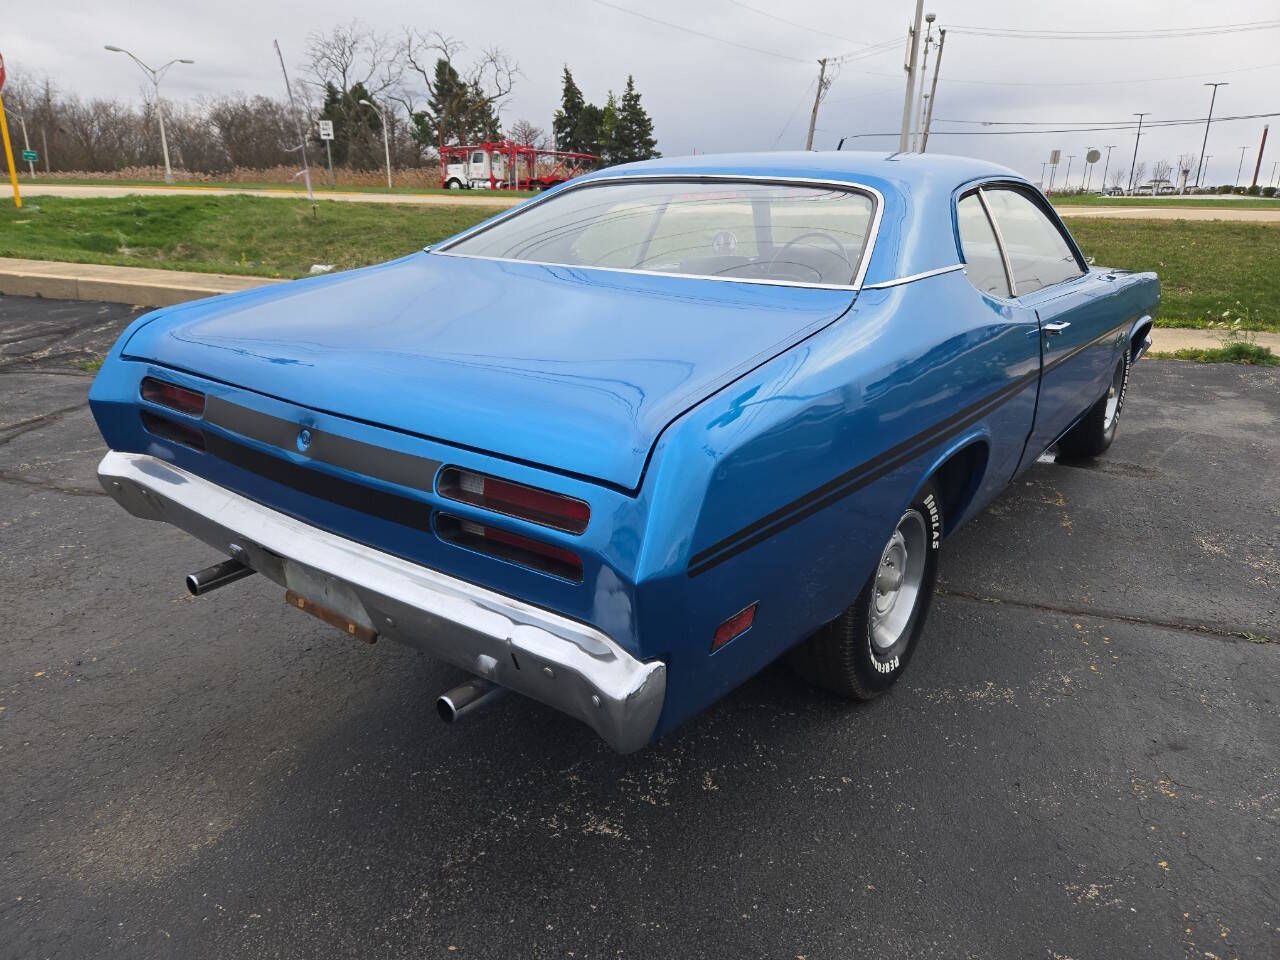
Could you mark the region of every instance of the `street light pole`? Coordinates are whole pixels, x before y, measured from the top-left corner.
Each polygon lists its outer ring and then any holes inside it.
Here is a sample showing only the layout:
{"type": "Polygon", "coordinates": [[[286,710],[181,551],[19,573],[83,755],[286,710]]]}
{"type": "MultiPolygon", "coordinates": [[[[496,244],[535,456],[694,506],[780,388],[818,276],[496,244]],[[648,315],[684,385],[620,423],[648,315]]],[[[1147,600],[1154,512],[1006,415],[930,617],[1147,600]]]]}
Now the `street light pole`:
{"type": "Polygon", "coordinates": [[[1135,137],[1135,145],[1133,157],[1131,164],[1131,170],[1129,180],[1129,191],[1131,195],[1134,187],[1133,179],[1136,168],[1136,159],[1138,151],[1143,121],[1144,117],[1150,112],[1140,112],[1133,114],[1139,117],[1137,133],[1135,137]]]}
{"type": "Polygon", "coordinates": [[[1211,102],[1208,115],[1206,122],[1204,137],[1202,141],[1201,162],[1197,169],[1196,188],[1201,187],[1201,178],[1202,168],[1205,162],[1205,153],[1214,104],[1216,97],[1217,88],[1223,85],[1229,85],[1229,82],[1219,82],[1217,83],[1206,83],[1202,85],[1212,86],[1211,102]]]}
{"type": "Polygon", "coordinates": [[[1075,155],[1068,155],[1068,166],[1063,183],[1063,189],[1065,192],[1069,192],[1069,178],[1075,155]]]}
{"type": "Polygon", "coordinates": [[[126,54],[140,67],[153,83],[165,170],[164,181],[170,184],[174,182],[171,168],[163,117],[163,106],[160,94],[159,83],[164,74],[176,63],[193,64],[193,59],[179,58],[170,61],[159,68],[153,69],[128,50],[112,45],[105,45],[104,49],[113,52],[120,52],[126,54]]]}
{"type": "Polygon", "coordinates": [[[1233,187],[1238,187],[1242,172],[1245,154],[1248,148],[1247,146],[1242,146],[1241,151],[1240,160],[1236,177],[1233,183],[1233,187]]]}
{"type": "Polygon", "coordinates": [[[378,114],[382,128],[384,143],[384,149],[386,161],[387,181],[388,190],[392,189],[392,176],[387,125],[384,111],[375,104],[366,99],[359,100],[359,104],[371,107],[378,114]]]}

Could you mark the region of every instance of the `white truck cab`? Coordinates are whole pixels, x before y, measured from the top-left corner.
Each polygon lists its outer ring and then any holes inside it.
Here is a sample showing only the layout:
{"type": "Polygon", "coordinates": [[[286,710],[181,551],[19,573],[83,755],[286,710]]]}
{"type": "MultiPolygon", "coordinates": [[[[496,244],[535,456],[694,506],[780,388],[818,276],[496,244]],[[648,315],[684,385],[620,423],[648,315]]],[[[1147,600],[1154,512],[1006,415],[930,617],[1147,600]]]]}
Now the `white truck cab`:
{"type": "Polygon", "coordinates": [[[494,185],[500,187],[504,185],[506,177],[506,167],[505,158],[500,155],[493,155],[483,149],[472,149],[462,162],[448,164],[446,168],[445,185],[448,189],[489,189],[494,185]]]}

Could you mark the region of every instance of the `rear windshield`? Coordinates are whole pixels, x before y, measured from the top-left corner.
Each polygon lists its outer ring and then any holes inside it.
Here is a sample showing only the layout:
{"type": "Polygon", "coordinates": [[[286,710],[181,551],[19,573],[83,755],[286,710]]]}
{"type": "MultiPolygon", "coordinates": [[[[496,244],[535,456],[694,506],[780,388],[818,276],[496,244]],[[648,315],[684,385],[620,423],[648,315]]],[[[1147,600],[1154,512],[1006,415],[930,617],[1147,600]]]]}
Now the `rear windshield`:
{"type": "Polygon", "coordinates": [[[673,181],[629,181],[591,185],[565,191],[445,248],[450,253],[561,265],[615,268],[741,280],[846,285],[854,281],[867,239],[875,204],[866,194],[834,188],[760,183],[673,181]]]}

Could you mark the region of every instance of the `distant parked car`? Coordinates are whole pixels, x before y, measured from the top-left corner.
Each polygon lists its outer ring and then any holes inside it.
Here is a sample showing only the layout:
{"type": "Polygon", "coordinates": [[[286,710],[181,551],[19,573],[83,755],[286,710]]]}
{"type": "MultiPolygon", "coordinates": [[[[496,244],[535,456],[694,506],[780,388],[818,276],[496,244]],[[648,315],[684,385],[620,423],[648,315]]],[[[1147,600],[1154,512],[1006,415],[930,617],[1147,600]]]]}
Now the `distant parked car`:
{"type": "Polygon", "coordinates": [[[1090,267],[1046,197],[1012,170],[960,157],[797,152],[669,159],[615,167],[571,181],[434,247],[382,265],[239,293],[150,313],[130,325],[113,348],[91,390],[92,409],[110,449],[98,468],[105,491],[136,516],[174,523],[228,558],[187,578],[197,595],[258,571],[284,588],[288,602],[357,638],[405,641],[474,675],[438,703],[451,719],[506,687],[580,718],[619,751],[635,750],[666,733],[785,653],[809,681],[856,700],[879,696],[903,675],[923,633],[943,542],[1052,446],[1065,456],[1101,455],[1115,437],[1132,363],[1146,350],[1160,289],[1155,275],[1090,267]]]}

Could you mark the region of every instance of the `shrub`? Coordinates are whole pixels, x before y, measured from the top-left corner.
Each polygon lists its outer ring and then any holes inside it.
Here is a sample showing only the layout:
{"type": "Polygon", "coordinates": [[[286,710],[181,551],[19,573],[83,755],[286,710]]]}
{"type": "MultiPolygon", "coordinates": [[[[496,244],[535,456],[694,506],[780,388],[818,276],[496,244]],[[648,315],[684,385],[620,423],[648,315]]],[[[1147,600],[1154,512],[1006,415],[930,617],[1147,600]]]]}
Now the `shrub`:
{"type": "Polygon", "coordinates": [[[1277,188],[1273,186],[1262,187],[1261,194],[1264,197],[1270,198],[1276,196],[1277,188]]]}
{"type": "Polygon", "coordinates": [[[1217,189],[1217,194],[1227,194],[1231,193],[1232,189],[1231,185],[1220,185],[1217,189]]]}
{"type": "Polygon", "coordinates": [[[1247,195],[1252,196],[1259,196],[1261,193],[1261,188],[1255,184],[1248,187],[1246,191],[1247,195]]]}

